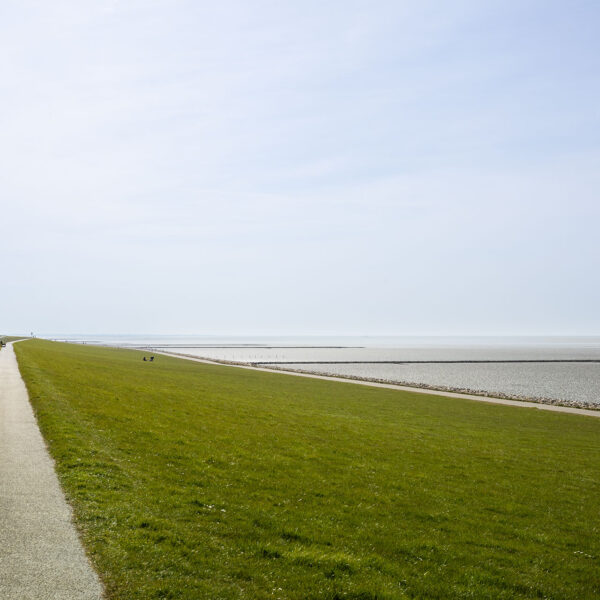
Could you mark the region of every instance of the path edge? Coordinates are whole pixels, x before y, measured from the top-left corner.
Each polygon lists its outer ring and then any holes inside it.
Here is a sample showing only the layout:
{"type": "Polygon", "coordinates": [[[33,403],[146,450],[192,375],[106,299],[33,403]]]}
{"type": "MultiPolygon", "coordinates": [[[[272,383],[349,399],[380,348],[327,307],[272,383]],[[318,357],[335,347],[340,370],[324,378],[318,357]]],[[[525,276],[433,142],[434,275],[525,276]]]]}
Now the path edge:
{"type": "Polygon", "coordinates": [[[70,522],[74,527],[78,540],[90,569],[96,576],[100,585],[101,591],[101,600],[109,600],[106,591],[106,585],[91,556],[89,550],[84,542],[83,532],[76,518],[76,513],[70,500],[66,493],[60,477],[56,467],[56,461],[50,450],[46,439],[39,424],[37,411],[31,400],[29,388],[26,381],[23,377],[21,371],[21,366],[17,354],[14,350],[14,344],[30,340],[31,338],[24,338],[6,343],[7,346],[13,346],[13,350],[17,364],[19,375],[24,385],[27,392],[27,399],[35,419],[36,424],[51,464],[70,515],[70,522]]]}

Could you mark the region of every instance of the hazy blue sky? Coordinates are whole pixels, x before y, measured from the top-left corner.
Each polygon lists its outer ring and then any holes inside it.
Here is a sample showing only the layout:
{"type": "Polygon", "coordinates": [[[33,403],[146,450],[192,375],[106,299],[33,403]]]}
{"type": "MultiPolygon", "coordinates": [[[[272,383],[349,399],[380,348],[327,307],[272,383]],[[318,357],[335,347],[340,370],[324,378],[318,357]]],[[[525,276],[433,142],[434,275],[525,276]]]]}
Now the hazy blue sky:
{"type": "Polygon", "coordinates": [[[87,0],[59,1],[4,0],[0,5],[0,332],[134,332],[216,334],[545,334],[599,334],[600,327],[600,2],[594,1],[267,1],[87,0]]]}

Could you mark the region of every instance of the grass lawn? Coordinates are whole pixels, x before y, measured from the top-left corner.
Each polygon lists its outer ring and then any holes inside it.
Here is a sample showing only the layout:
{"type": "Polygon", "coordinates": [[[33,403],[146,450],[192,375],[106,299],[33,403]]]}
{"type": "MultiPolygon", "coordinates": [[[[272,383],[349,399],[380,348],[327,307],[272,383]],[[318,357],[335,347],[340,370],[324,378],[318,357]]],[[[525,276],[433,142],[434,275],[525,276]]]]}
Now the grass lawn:
{"type": "Polygon", "coordinates": [[[0,341],[2,341],[6,343],[11,342],[16,340],[20,340],[29,337],[27,336],[14,336],[0,335],[0,341]]]}
{"type": "Polygon", "coordinates": [[[30,340],[14,346],[41,427],[89,553],[112,599],[332,599],[365,600],[407,598],[570,598],[577,600],[600,598],[600,419],[474,402],[197,363],[158,355],[154,363],[143,362],[140,352],[30,340]]]}

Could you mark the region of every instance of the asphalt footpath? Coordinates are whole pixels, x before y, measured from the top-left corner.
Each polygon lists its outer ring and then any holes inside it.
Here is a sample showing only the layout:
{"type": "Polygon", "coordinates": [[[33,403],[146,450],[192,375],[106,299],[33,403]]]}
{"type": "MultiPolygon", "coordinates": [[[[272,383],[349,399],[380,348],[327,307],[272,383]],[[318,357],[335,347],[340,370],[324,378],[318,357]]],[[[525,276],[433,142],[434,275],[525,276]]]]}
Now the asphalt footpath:
{"type": "Polygon", "coordinates": [[[100,600],[103,596],[101,583],[87,559],[72,520],[72,513],[58,482],[53,462],[48,453],[33,414],[26,388],[20,375],[12,344],[8,344],[0,353],[0,600],[100,600]]]}

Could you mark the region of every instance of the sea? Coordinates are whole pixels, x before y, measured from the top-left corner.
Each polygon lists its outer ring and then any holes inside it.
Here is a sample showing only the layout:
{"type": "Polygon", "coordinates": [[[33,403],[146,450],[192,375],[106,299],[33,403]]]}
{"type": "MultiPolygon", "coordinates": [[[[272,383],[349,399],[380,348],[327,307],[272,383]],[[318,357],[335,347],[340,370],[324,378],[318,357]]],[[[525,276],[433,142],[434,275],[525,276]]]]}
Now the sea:
{"type": "Polygon", "coordinates": [[[168,352],[221,361],[254,365],[267,368],[291,370],[439,389],[576,406],[600,407],[600,337],[392,337],[256,336],[250,337],[183,335],[86,335],[68,336],[54,334],[44,337],[57,340],[168,352]]]}

